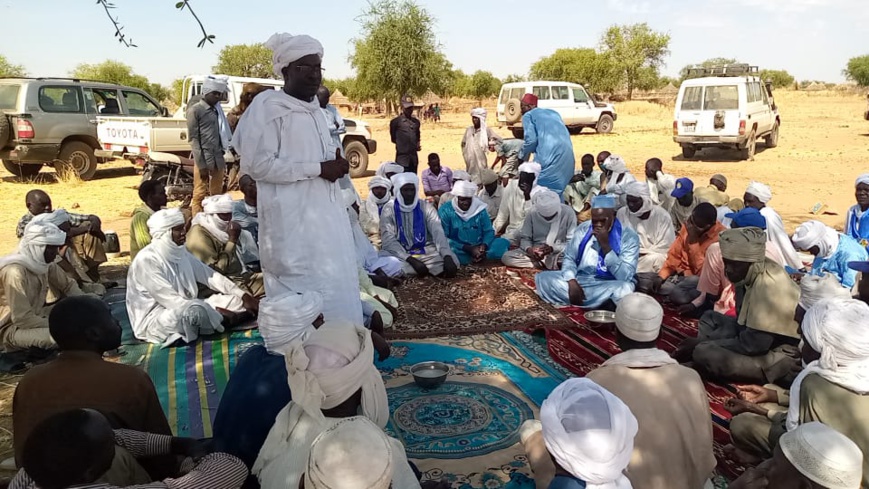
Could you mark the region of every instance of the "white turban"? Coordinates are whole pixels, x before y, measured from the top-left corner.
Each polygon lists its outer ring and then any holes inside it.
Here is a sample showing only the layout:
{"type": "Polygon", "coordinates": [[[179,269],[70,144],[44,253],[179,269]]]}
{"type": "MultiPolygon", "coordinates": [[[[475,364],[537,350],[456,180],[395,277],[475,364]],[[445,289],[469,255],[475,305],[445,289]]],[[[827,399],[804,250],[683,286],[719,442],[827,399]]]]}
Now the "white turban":
{"type": "Polygon", "coordinates": [[[43,275],[49,271],[50,263],[45,262],[45,246],[63,246],[66,241],[66,233],[62,231],[55,225],[48,222],[31,222],[25,227],[24,233],[18,245],[18,252],[7,256],[0,259],[0,270],[10,264],[19,264],[35,274],[43,275]]]}
{"type": "Polygon", "coordinates": [[[806,311],[822,300],[827,299],[851,299],[850,290],[842,286],[838,279],[833,275],[828,273],[824,273],[820,276],[814,275],[804,275],[800,282],[800,296],[798,304],[806,311]]]}
{"type": "Polygon", "coordinates": [[[561,208],[561,200],[555,192],[544,187],[540,187],[544,190],[536,191],[531,199],[532,210],[536,210],[539,215],[543,217],[553,216],[559,212],[561,208]]]}
{"type": "Polygon", "coordinates": [[[663,317],[663,307],[653,298],[643,293],[631,293],[620,300],[616,309],[615,318],[617,330],[629,339],[640,342],[649,342],[656,341],[660,333],[663,317]]]}
{"type": "Polygon", "coordinates": [[[203,211],[208,214],[225,214],[233,212],[234,201],[229,194],[224,194],[207,197],[202,202],[203,211]]]}
{"type": "Polygon", "coordinates": [[[469,182],[473,180],[472,179],[470,175],[467,171],[463,170],[456,170],[454,171],[453,172],[453,180],[456,181],[465,181],[469,182]]]}
{"type": "Polygon", "coordinates": [[[869,185],[869,173],[865,173],[863,174],[862,174],[857,178],[855,184],[855,188],[857,185],[864,184],[869,185]]]}
{"type": "Polygon", "coordinates": [[[816,374],[833,383],[861,395],[869,394],[869,324],[865,321],[869,314],[869,306],[860,300],[825,299],[816,304],[808,310],[801,326],[803,338],[820,356],[819,360],[809,363],[793,382],[790,392],[790,403],[787,419],[787,430],[794,430],[799,423],[800,407],[800,389],[803,379],[810,374],[816,374]]]}
{"type": "Polygon", "coordinates": [[[213,92],[228,93],[228,77],[223,75],[209,75],[204,78],[201,93],[204,95],[213,92]]]}
{"type": "Polygon", "coordinates": [[[623,173],[628,172],[628,169],[626,163],[621,156],[615,155],[611,155],[605,159],[601,166],[606,170],[615,173],[623,173]]]}
{"type": "Polygon", "coordinates": [[[856,489],[861,488],[863,464],[863,454],[859,447],[849,438],[821,422],[811,422],[799,426],[787,432],[780,437],[779,444],[784,455],[797,471],[820,487],[831,489],[856,489]]]}
{"type": "Polygon", "coordinates": [[[392,442],[382,429],[363,416],[354,416],[340,421],[335,425],[319,434],[311,444],[305,475],[304,485],[306,489],[388,489],[391,485],[394,471],[392,442]],[[365,456],[359,456],[364,451],[365,456]]]}
{"type": "Polygon", "coordinates": [[[386,178],[386,173],[400,173],[404,172],[404,167],[392,161],[388,161],[381,164],[375,173],[377,177],[378,176],[386,178]]]}
{"type": "Polygon", "coordinates": [[[625,195],[641,198],[643,203],[640,209],[636,213],[629,209],[628,210],[633,216],[641,216],[651,210],[653,204],[651,200],[651,196],[649,186],[648,184],[644,182],[634,181],[624,186],[625,191],[625,195]]]}
{"type": "Polygon", "coordinates": [[[175,207],[171,209],[164,209],[156,212],[148,219],[147,224],[152,239],[157,239],[169,232],[176,227],[185,224],[185,219],[181,211],[175,207]]]}
{"type": "Polygon", "coordinates": [[[228,230],[229,226],[229,222],[220,218],[217,214],[231,214],[233,209],[234,201],[228,194],[206,197],[202,203],[203,211],[194,216],[191,222],[191,226],[199,226],[203,228],[213,237],[222,244],[227,243],[229,239],[228,230]]]}
{"type": "Polygon", "coordinates": [[[293,400],[306,413],[322,423],[326,420],[321,410],[335,408],[361,389],[362,393],[362,413],[378,426],[384,428],[388,422],[389,412],[387,393],[381,376],[374,364],[374,349],[370,332],[362,326],[343,321],[330,321],[315,329],[303,342],[299,337],[292,341],[285,352],[289,385],[293,400]]]}
{"type": "Polygon", "coordinates": [[[319,41],[307,35],[302,35],[294,36],[288,33],[275,33],[265,43],[266,47],[272,50],[273,71],[276,77],[282,80],[283,76],[282,70],[291,63],[309,55],[318,55],[321,59],[324,54],[323,46],[319,41]]]}
{"type": "Polygon", "coordinates": [[[772,198],[772,193],[770,187],[762,183],[754,181],[751,181],[747,188],[746,193],[753,195],[758,198],[761,202],[765,204],[769,202],[772,198]]]}
{"type": "Polygon", "coordinates": [[[540,414],[545,445],[558,464],[574,476],[587,483],[587,489],[628,489],[632,487],[624,472],[630,461],[638,428],[637,420],[626,405],[619,399],[601,386],[586,378],[571,378],[559,385],[542,404],[540,414]]]}
{"type": "Polygon", "coordinates": [[[819,250],[818,256],[824,258],[828,258],[835,252],[839,242],[839,234],[834,229],[827,226],[819,221],[813,220],[802,224],[796,229],[792,238],[793,245],[799,249],[806,251],[814,246],[818,246],[819,250]]]}
{"type": "Polygon", "coordinates": [[[371,189],[377,187],[384,187],[388,190],[392,189],[392,185],[391,181],[383,176],[376,175],[372,177],[368,183],[368,188],[371,189]]]}
{"type": "Polygon", "coordinates": [[[518,170],[521,173],[530,173],[535,175],[535,177],[539,177],[542,169],[540,163],[530,162],[526,162],[519,165],[518,170]]]}
{"type": "Polygon", "coordinates": [[[282,354],[287,346],[294,340],[299,339],[303,340],[314,330],[313,323],[322,312],[323,306],[323,300],[321,295],[314,291],[308,291],[300,294],[292,292],[277,296],[267,296],[261,300],[259,310],[258,327],[268,351],[275,354],[282,354]]]}
{"type": "Polygon", "coordinates": [[[35,223],[49,223],[59,227],[64,224],[69,223],[70,219],[69,213],[63,209],[54,210],[56,211],[40,214],[35,216],[28,225],[35,223]]]}
{"type": "Polygon", "coordinates": [[[454,184],[451,193],[458,197],[464,197],[469,198],[475,196],[478,189],[476,184],[468,181],[459,181],[454,184]]]}
{"type": "Polygon", "coordinates": [[[418,190],[419,188],[419,180],[416,174],[405,172],[393,175],[392,182],[394,190],[395,198],[398,201],[400,209],[404,212],[412,212],[419,202],[418,190]],[[404,199],[400,192],[402,187],[411,183],[415,188],[414,199],[410,205],[405,204],[404,199]]]}
{"type": "Polygon", "coordinates": [[[478,143],[484,150],[488,149],[489,141],[488,136],[488,132],[486,122],[487,113],[486,109],[482,108],[475,108],[471,110],[471,116],[477,118],[480,122],[480,126],[478,138],[478,143]]]}

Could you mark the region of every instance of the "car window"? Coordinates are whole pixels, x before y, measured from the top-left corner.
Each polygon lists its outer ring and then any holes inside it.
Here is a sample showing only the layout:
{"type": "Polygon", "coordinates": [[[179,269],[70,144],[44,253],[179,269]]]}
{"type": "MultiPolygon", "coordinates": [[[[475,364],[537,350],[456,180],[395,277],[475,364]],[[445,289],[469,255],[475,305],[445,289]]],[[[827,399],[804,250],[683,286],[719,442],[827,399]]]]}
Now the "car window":
{"type": "Polygon", "coordinates": [[[509,95],[510,91],[509,89],[502,88],[499,98],[499,104],[505,105],[509,99],[509,95]]]}
{"type": "Polygon", "coordinates": [[[162,109],[153,102],[142,93],[124,90],[122,93],[126,102],[129,113],[130,116],[153,117],[158,117],[162,115],[162,109]]]}
{"type": "Polygon", "coordinates": [[[765,86],[761,86],[761,88],[762,100],[765,105],[769,105],[770,104],[767,90],[765,86]]]}
{"type": "Polygon", "coordinates": [[[589,98],[587,94],[584,89],[580,88],[573,88],[573,97],[575,103],[584,103],[588,102],[589,98]]]}
{"type": "Polygon", "coordinates": [[[551,88],[552,100],[568,100],[570,97],[569,93],[570,91],[568,87],[564,86],[554,86],[551,88]]]}
{"type": "Polygon", "coordinates": [[[121,113],[117,90],[105,88],[85,88],[85,97],[87,104],[88,113],[93,113],[107,115],[117,115],[121,113]]]}
{"type": "Polygon", "coordinates": [[[538,97],[539,100],[550,100],[550,88],[547,86],[534,86],[532,91],[534,95],[538,97]]]}
{"type": "Polygon", "coordinates": [[[738,89],[737,85],[726,85],[722,86],[707,86],[705,92],[704,110],[738,110],[739,106],[738,89]]]}
{"type": "Polygon", "coordinates": [[[8,110],[12,110],[16,109],[20,89],[20,85],[14,84],[5,84],[0,86],[0,109],[8,110]]]}
{"type": "Polygon", "coordinates": [[[520,99],[524,96],[525,92],[525,88],[521,87],[516,87],[518,88],[513,88],[510,92],[510,99],[520,99]]]}
{"type": "Polygon", "coordinates": [[[702,110],[703,87],[686,87],[683,94],[681,110],[702,110]]]}
{"type": "Polygon", "coordinates": [[[42,86],[38,92],[39,106],[44,112],[63,113],[75,113],[82,112],[83,106],[81,93],[78,87],[70,86],[64,87],[42,86]]]}

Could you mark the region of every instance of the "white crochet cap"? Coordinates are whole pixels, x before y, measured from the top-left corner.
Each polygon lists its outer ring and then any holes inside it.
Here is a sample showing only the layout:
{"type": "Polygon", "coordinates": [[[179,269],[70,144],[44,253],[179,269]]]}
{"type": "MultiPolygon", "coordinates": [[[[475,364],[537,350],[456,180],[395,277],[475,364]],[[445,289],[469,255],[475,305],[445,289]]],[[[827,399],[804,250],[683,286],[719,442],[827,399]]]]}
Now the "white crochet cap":
{"type": "Polygon", "coordinates": [[[846,436],[819,422],[803,424],[781,436],[779,444],[785,456],[797,470],[807,478],[827,489],[857,489],[861,488],[863,455],[858,446],[846,436]]]}

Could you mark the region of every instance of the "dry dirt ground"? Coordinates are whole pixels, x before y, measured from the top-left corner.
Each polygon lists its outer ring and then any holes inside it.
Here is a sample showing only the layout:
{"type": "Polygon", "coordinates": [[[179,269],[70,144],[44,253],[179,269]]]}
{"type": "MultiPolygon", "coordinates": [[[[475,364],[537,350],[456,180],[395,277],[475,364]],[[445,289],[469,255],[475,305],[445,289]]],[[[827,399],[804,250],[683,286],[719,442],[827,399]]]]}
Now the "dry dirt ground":
{"type": "MultiPolygon", "coordinates": [[[[734,197],[741,196],[750,180],[757,180],[771,185],[774,195],[770,204],[782,215],[790,232],[800,222],[813,218],[809,211],[816,202],[826,204],[829,214],[817,218],[841,230],[847,208],[854,203],[854,180],[859,174],[869,171],[869,123],[861,118],[866,104],[862,96],[837,92],[783,92],[776,94],[782,120],[780,146],[766,150],[760,142],[755,162],[738,161],[736,151],[702,151],[696,160],[683,161],[679,147],[672,141],[673,108],[645,102],[629,102],[616,104],[619,116],[612,135],[597,135],[589,130],[572,138],[578,164],[581,155],[606,150],[623,156],[634,174],[642,179],[644,160],[655,156],[663,159],[666,173],[692,178],[698,185],[706,183],[712,174],[723,173],[729,178],[729,194],[734,197]]],[[[52,170],[46,168],[35,181],[22,182],[0,169],[0,254],[11,252],[16,248],[15,224],[24,211],[24,195],[29,189],[42,188],[51,195],[55,206],[77,212],[98,214],[103,220],[105,229],[115,230],[119,235],[123,251],[128,249],[129,215],[139,203],[136,191],[140,178],[129,163],[120,161],[103,165],[92,182],[58,182],[52,170]]],[[[454,169],[464,168],[460,146],[461,138],[471,118],[465,113],[444,113],[442,122],[423,124],[421,160],[424,166],[428,152],[438,152],[444,164],[454,169]]],[[[8,457],[11,437],[11,397],[17,377],[0,376],[0,459],[8,457]]],[[[389,119],[385,117],[366,118],[379,145],[379,152],[371,157],[369,175],[383,161],[391,160],[394,155],[388,132],[389,119]]],[[[367,196],[367,177],[354,181],[361,195],[367,196]]],[[[494,107],[489,107],[489,124],[494,124],[494,107]]],[[[510,137],[506,128],[495,128],[504,137],[510,137]]]]}

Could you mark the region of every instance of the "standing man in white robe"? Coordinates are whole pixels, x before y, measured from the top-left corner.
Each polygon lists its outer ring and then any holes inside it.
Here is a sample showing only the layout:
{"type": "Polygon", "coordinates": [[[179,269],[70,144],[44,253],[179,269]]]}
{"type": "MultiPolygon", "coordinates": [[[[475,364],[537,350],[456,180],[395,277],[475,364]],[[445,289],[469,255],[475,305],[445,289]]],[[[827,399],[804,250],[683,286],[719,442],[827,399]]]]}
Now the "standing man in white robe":
{"type": "Polygon", "coordinates": [[[465,161],[467,173],[471,174],[472,180],[479,182],[481,179],[481,172],[488,168],[487,155],[489,144],[489,140],[498,137],[486,124],[487,111],[483,108],[475,108],[471,111],[472,125],[467,128],[461,144],[463,156],[465,161]]]}
{"type": "Polygon", "coordinates": [[[319,41],[305,35],[295,36],[284,33],[274,35],[265,43],[273,52],[273,72],[285,80],[284,89],[264,92],[257,96],[240,121],[235,137],[235,146],[242,157],[242,172],[250,175],[257,182],[258,198],[260,256],[267,296],[260,321],[280,322],[280,317],[269,317],[271,306],[266,306],[291,294],[312,290],[321,294],[324,302],[323,311],[326,320],[344,319],[354,324],[363,324],[354,243],[338,181],[349,172],[349,164],[341,155],[341,149],[335,145],[316,95],[322,81],[323,48],[319,41]]]}
{"type": "Polygon", "coordinates": [[[215,271],[193,256],[185,247],[186,233],[184,216],[178,208],[157,211],[147,222],[153,241],[138,253],[128,272],[126,302],[131,325],[136,338],[168,347],[178,340],[188,343],[195,341],[199,336],[223,331],[224,316],[232,320],[236,313],[248,312],[253,314],[257,313],[259,301],[244,291],[227,278],[215,271]],[[199,284],[204,285],[217,292],[204,300],[198,299],[199,284]]]}
{"type": "Polygon", "coordinates": [[[772,198],[771,188],[763,183],[751,181],[744,195],[744,202],[746,207],[752,207],[758,209],[762,216],[766,219],[768,240],[776,244],[785,260],[785,265],[790,268],[789,273],[805,270],[805,266],[800,259],[785,228],[781,217],[774,209],[766,205],[772,198]]]}

